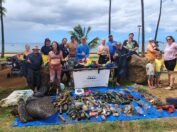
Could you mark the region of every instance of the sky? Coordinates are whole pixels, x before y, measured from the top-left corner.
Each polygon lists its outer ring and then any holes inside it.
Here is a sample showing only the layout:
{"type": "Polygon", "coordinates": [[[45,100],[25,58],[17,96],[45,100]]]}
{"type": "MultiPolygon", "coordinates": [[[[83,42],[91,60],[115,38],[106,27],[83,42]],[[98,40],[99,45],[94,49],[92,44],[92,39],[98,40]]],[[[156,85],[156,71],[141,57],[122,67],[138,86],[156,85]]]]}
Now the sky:
{"type": "MultiPolygon", "coordinates": [[[[46,37],[50,38],[52,40],[56,40],[60,42],[63,37],[70,38],[68,31],[72,30],[73,27],[79,24],[86,27],[91,26],[92,30],[90,34],[89,39],[96,37],[105,38],[107,39],[108,33],[108,14],[109,0],[7,0],[4,4],[5,8],[7,9],[7,13],[4,19],[5,29],[5,43],[34,43],[43,42],[46,37]]],[[[116,41],[122,41],[127,38],[129,32],[135,32],[135,39],[137,39],[138,29],[137,25],[141,25],[141,5],[140,0],[112,0],[112,33],[116,41]]],[[[163,9],[158,38],[160,41],[164,42],[167,35],[172,35],[177,39],[177,0],[166,0],[163,4],[163,9]]],[[[150,37],[154,36],[159,10],[159,0],[144,0],[145,8],[145,21],[146,41],[150,37]]]]}

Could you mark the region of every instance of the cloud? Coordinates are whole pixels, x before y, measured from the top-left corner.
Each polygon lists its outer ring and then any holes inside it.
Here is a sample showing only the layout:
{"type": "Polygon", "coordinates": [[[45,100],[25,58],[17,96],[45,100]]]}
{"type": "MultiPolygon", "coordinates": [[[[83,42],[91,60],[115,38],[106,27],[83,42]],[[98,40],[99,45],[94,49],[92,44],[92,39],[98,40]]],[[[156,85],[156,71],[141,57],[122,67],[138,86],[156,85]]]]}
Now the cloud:
{"type": "MultiPolygon", "coordinates": [[[[72,29],[75,25],[80,24],[84,26],[92,26],[93,30],[100,30],[107,31],[108,27],[108,14],[109,0],[6,0],[5,6],[7,9],[7,14],[5,20],[6,32],[23,31],[32,31],[30,32],[43,31],[65,30],[67,31],[72,29]]],[[[137,25],[141,24],[141,5],[140,0],[124,0],[126,1],[118,0],[112,0],[112,30],[116,32],[128,32],[137,31],[137,25]]],[[[177,21],[176,16],[177,8],[177,1],[167,1],[163,3],[162,19],[161,17],[160,29],[166,31],[175,31],[177,28],[177,21]]],[[[159,1],[155,0],[145,0],[145,13],[146,31],[151,32],[155,30],[159,9],[159,1]]]]}

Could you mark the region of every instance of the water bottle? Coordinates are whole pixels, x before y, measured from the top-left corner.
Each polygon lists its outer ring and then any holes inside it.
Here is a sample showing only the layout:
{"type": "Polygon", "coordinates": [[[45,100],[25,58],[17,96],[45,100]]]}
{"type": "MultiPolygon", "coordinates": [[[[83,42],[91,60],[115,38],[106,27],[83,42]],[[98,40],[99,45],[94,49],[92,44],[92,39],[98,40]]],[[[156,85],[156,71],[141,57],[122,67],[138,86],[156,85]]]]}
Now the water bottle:
{"type": "Polygon", "coordinates": [[[136,105],[135,109],[138,114],[143,115],[144,115],[144,113],[141,107],[137,106],[136,105]]]}

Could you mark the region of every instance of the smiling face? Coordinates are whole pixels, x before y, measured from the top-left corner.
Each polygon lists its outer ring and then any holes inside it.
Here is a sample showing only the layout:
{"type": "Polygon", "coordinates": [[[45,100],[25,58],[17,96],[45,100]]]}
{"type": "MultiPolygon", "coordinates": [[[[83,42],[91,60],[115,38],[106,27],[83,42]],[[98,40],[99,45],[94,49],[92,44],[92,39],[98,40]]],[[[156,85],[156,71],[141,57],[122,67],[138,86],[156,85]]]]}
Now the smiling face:
{"type": "Polygon", "coordinates": [[[53,50],[57,50],[58,44],[55,42],[53,42],[52,46],[53,50]]]}
{"type": "Polygon", "coordinates": [[[67,39],[65,38],[62,39],[62,44],[66,45],[67,41],[67,39]]]}
{"type": "Polygon", "coordinates": [[[104,39],[101,41],[103,46],[104,45],[106,44],[106,40],[104,39]]]}
{"type": "Polygon", "coordinates": [[[28,51],[30,50],[30,47],[27,43],[27,45],[25,45],[25,50],[28,51]]]}

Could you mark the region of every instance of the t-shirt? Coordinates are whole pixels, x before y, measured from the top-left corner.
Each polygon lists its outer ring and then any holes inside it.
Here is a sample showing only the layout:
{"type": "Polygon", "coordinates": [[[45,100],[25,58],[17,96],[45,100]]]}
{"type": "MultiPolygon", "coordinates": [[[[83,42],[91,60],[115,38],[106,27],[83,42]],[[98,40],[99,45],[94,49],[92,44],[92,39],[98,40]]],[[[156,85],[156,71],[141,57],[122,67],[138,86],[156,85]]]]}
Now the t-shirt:
{"type": "MultiPolygon", "coordinates": [[[[138,43],[136,42],[138,41],[132,40],[132,42],[133,48],[138,47],[139,47],[138,43]]],[[[127,46],[128,42],[128,40],[126,40],[123,42],[123,46],[127,46]]]]}
{"type": "Polygon", "coordinates": [[[34,70],[40,70],[41,68],[41,66],[43,63],[42,57],[40,53],[35,54],[33,53],[29,54],[27,57],[27,61],[28,59],[32,62],[27,64],[29,64],[29,68],[33,69],[34,70]]]}
{"type": "Polygon", "coordinates": [[[163,59],[155,59],[155,63],[154,61],[155,65],[155,68],[156,72],[161,72],[161,68],[162,68],[164,61],[163,63],[163,59]]]}
{"type": "Polygon", "coordinates": [[[167,44],[164,51],[164,60],[166,61],[175,59],[177,54],[177,43],[173,42],[175,43],[170,44],[172,45],[167,44]]]}
{"type": "Polygon", "coordinates": [[[62,51],[63,55],[63,58],[66,58],[69,54],[69,52],[66,46],[62,44],[61,43],[58,47],[58,51],[62,51]]]}
{"type": "Polygon", "coordinates": [[[44,45],[41,49],[41,53],[45,55],[48,55],[49,53],[52,49],[52,48],[53,47],[44,45]]]}
{"type": "Polygon", "coordinates": [[[78,60],[82,60],[84,58],[88,58],[89,56],[89,48],[88,44],[79,44],[79,45],[76,50],[76,59],[78,60]],[[82,55],[82,52],[86,53],[85,54],[85,56],[82,55]]]}
{"type": "Polygon", "coordinates": [[[113,45],[117,43],[117,42],[113,40],[114,41],[108,41],[107,44],[108,48],[109,46],[109,51],[111,56],[114,55],[115,51],[116,51],[116,47],[114,46],[113,45]]]}
{"type": "Polygon", "coordinates": [[[153,75],[151,76],[155,75],[155,68],[154,64],[150,63],[149,62],[146,66],[147,75],[153,75]]]}

